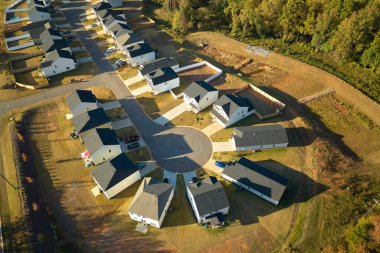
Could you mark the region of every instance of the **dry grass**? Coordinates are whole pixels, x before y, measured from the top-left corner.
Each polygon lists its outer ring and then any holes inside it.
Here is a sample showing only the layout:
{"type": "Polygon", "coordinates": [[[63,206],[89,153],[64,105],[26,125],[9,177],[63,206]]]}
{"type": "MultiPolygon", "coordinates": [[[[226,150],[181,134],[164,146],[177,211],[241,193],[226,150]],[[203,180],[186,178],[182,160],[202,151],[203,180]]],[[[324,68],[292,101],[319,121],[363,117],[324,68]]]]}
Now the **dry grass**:
{"type": "Polygon", "coordinates": [[[212,110],[212,106],[210,106],[205,109],[197,114],[191,111],[186,111],[169,122],[169,124],[177,126],[191,126],[200,129],[202,129],[206,127],[212,123],[212,119],[210,115],[210,111],[212,110]]]}
{"type": "Polygon", "coordinates": [[[19,69],[34,66],[39,66],[43,58],[43,56],[36,56],[38,57],[34,57],[24,60],[16,61],[12,62],[12,68],[15,69],[19,69]]]}
{"type": "Polygon", "coordinates": [[[231,74],[227,73],[227,74],[221,76],[211,81],[210,84],[211,85],[218,89],[222,94],[230,94],[239,89],[244,87],[244,86],[248,85],[248,83],[242,79],[235,76],[231,74]]]}
{"type": "Polygon", "coordinates": [[[17,82],[28,85],[32,85],[32,86],[48,84],[48,82],[46,78],[42,75],[40,75],[40,71],[38,69],[36,70],[30,71],[22,73],[14,74],[16,82],[17,82]]]}
{"type": "Polygon", "coordinates": [[[104,103],[113,101],[117,100],[116,96],[114,94],[109,88],[105,87],[93,87],[89,89],[93,92],[92,93],[97,97],[97,99],[100,103],[104,103]]]}
{"type": "Polygon", "coordinates": [[[143,87],[146,85],[148,85],[146,80],[143,80],[138,82],[128,86],[128,89],[132,91],[133,90],[143,87]]]}
{"type": "Polygon", "coordinates": [[[126,152],[127,155],[132,161],[137,162],[144,161],[148,161],[151,159],[149,151],[147,147],[143,147],[138,149],[126,152]]]}
{"type": "Polygon", "coordinates": [[[153,119],[157,118],[170,110],[174,108],[183,102],[184,101],[180,99],[176,99],[169,93],[171,92],[166,92],[156,95],[153,94],[149,92],[146,92],[136,97],[137,100],[143,108],[145,112],[146,113],[153,119]]]}
{"type": "Polygon", "coordinates": [[[71,83],[71,79],[79,80],[84,79],[82,80],[86,80],[92,77],[98,73],[98,69],[95,63],[92,62],[81,64],[80,63],[78,69],[73,70],[56,75],[50,78],[49,84],[54,85],[58,85],[63,84],[63,85],[71,83]]]}
{"type": "Polygon", "coordinates": [[[138,70],[137,68],[133,68],[128,66],[125,66],[119,69],[118,70],[119,75],[121,76],[122,80],[126,80],[135,76],[138,74],[138,70]]]}
{"type": "Polygon", "coordinates": [[[180,77],[180,87],[173,89],[173,90],[175,94],[179,94],[185,90],[192,82],[197,81],[203,81],[217,73],[216,72],[216,71],[206,65],[202,65],[202,66],[192,69],[180,72],[178,74],[180,77]]]}
{"type": "Polygon", "coordinates": [[[111,121],[115,121],[125,119],[127,118],[127,115],[125,111],[122,107],[117,107],[119,108],[110,109],[112,110],[107,110],[106,113],[111,120],[111,121]]]}
{"type": "Polygon", "coordinates": [[[116,133],[119,139],[123,139],[129,136],[139,135],[138,134],[136,130],[133,126],[128,126],[130,127],[126,127],[121,129],[116,130],[116,133]]]}

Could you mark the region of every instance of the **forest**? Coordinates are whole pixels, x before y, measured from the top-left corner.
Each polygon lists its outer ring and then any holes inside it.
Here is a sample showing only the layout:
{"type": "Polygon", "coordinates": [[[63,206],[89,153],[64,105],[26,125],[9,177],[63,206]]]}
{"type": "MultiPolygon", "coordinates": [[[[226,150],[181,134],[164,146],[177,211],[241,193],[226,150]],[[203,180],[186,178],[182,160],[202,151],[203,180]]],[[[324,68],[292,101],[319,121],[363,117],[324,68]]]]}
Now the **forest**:
{"type": "Polygon", "coordinates": [[[202,30],[210,30],[223,32],[242,41],[255,43],[294,57],[326,70],[338,76],[351,84],[376,101],[380,103],[380,0],[154,0],[150,2],[157,4],[168,14],[166,18],[174,32],[184,35],[190,32],[202,30]]]}

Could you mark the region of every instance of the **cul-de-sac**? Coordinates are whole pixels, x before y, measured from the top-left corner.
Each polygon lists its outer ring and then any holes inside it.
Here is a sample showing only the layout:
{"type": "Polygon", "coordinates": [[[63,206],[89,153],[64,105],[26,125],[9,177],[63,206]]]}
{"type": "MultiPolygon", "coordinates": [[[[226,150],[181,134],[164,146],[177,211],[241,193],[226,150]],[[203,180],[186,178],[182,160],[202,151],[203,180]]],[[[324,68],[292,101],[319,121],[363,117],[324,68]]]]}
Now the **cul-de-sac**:
{"type": "Polygon", "coordinates": [[[362,252],[380,252],[380,2],[376,0],[141,0],[1,0],[0,5],[0,253],[159,252],[209,253],[272,252],[362,252]]]}

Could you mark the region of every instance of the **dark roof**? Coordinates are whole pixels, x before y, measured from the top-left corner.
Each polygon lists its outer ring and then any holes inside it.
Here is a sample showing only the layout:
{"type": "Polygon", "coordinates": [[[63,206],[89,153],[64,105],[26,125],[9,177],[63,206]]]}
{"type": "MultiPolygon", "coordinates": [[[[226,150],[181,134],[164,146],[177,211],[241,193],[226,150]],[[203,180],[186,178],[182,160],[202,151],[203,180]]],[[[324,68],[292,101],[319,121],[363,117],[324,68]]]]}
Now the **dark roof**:
{"type": "Polygon", "coordinates": [[[178,63],[176,59],[174,58],[161,58],[147,63],[143,65],[141,65],[140,70],[141,75],[145,75],[158,69],[165,67],[172,67],[178,65],[178,63]]]}
{"type": "Polygon", "coordinates": [[[21,27],[22,31],[27,32],[25,31],[30,31],[28,32],[38,29],[44,29],[44,30],[49,27],[55,27],[55,25],[49,20],[41,20],[43,21],[34,22],[30,23],[25,26],[21,27]]]}
{"type": "Polygon", "coordinates": [[[136,33],[132,32],[134,33],[130,33],[118,34],[118,36],[116,36],[116,39],[121,46],[128,46],[134,43],[142,42],[144,41],[141,37],[141,36],[136,33]]]}
{"type": "Polygon", "coordinates": [[[152,81],[153,85],[158,85],[165,82],[178,78],[178,77],[177,73],[171,68],[169,67],[165,67],[149,73],[147,76],[151,81],[152,81]]]}
{"type": "Polygon", "coordinates": [[[218,211],[222,209],[230,206],[222,185],[215,177],[208,177],[204,179],[204,180],[189,184],[188,187],[189,190],[194,199],[195,204],[199,214],[201,216],[214,212],[218,211]]]}
{"type": "Polygon", "coordinates": [[[96,108],[98,109],[91,110],[78,115],[72,118],[72,122],[76,131],[79,133],[81,133],[97,127],[110,122],[110,120],[103,108],[96,108]]]}
{"type": "Polygon", "coordinates": [[[284,143],[288,143],[288,139],[287,137],[286,130],[279,124],[272,124],[268,125],[248,126],[242,127],[238,127],[234,128],[234,133],[233,137],[235,142],[235,146],[238,147],[256,146],[276,144],[284,143]]]}
{"type": "Polygon", "coordinates": [[[153,219],[158,221],[164,212],[165,207],[173,190],[174,190],[174,186],[164,183],[159,180],[155,178],[145,177],[136,193],[132,202],[128,210],[133,213],[140,215],[144,217],[153,219]]]}
{"type": "Polygon", "coordinates": [[[99,17],[100,19],[104,19],[108,16],[111,15],[112,12],[111,9],[101,9],[97,11],[96,12],[96,13],[99,17]]]}
{"type": "Polygon", "coordinates": [[[66,102],[71,111],[77,106],[81,103],[96,103],[97,101],[97,100],[94,94],[89,90],[76,90],[66,98],[66,102]]]}
{"type": "Polygon", "coordinates": [[[191,83],[183,93],[187,95],[188,97],[193,98],[198,102],[205,96],[210,92],[217,91],[217,89],[212,86],[211,85],[204,81],[196,81],[192,83],[191,83]]]}
{"type": "Polygon", "coordinates": [[[115,23],[115,24],[109,27],[109,29],[114,35],[115,36],[120,36],[120,35],[125,33],[129,33],[133,32],[133,31],[130,26],[126,25],[128,24],[120,23],[115,23]]]}
{"type": "Polygon", "coordinates": [[[55,61],[61,58],[71,59],[74,60],[74,58],[70,52],[66,50],[55,50],[45,54],[46,57],[44,61],[42,62],[41,63],[41,67],[44,68],[51,66],[53,63],[55,61]]]}
{"type": "Polygon", "coordinates": [[[248,101],[242,97],[238,97],[234,95],[226,94],[228,95],[223,95],[219,100],[215,102],[215,105],[221,106],[227,116],[231,116],[238,108],[244,107],[248,107],[248,111],[250,111],[253,109],[253,105],[248,101]]]}
{"type": "Polygon", "coordinates": [[[42,6],[46,6],[43,1],[35,0],[31,0],[27,2],[27,5],[29,9],[32,8],[37,5],[42,6]]]}
{"type": "Polygon", "coordinates": [[[41,7],[34,5],[33,7],[29,8],[29,11],[27,12],[35,12],[33,11],[42,12],[49,13],[49,10],[45,7],[41,7]]]}
{"type": "Polygon", "coordinates": [[[271,170],[243,157],[234,165],[227,165],[222,174],[227,176],[236,180],[242,184],[247,186],[256,191],[278,202],[279,202],[286,188],[287,182],[288,184],[288,179],[279,174],[276,173],[271,170]]]}
{"type": "Polygon", "coordinates": [[[91,130],[90,129],[90,133],[84,137],[83,141],[89,152],[91,156],[92,155],[102,147],[106,145],[120,145],[119,141],[116,134],[114,130],[107,128],[96,128],[91,130]]]}
{"type": "Polygon", "coordinates": [[[116,157],[97,166],[90,172],[93,177],[104,192],[110,189],[127,178],[131,175],[135,173],[138,169],[135,164],[131,161],[125,153],[121,153],[116,157]]]}
{"type": "Polygon", "coordinates": [[[149,44],[144,42],[145,43],[139,43],[127,48],[126,50],[128,51],[131,58],[139,56],[152,52],[154,52],[154,49],[151,48],[149,44]]]}
{"type": "Polygon", "coordinates": [[[107,26],[113,22],[116,21],[126,21],[123,17],[116,15],[112,14],[108,16],[103,22],[105,26],[107,26]]]}
{"type": "Polygon", "coordinates": [[[42,42],[46,41],[47,40],[52,36],[62,37],[61,32],[60,34],[59,30],[50,28],[48,29],[47,29],[40,34],[40,38],[42,42]]]}
{"type": "Polygon", "coordinates": [[[93,11],[99,11],[99,10],[112,8],[112,7],[109,3],[103,2],[99,2],[93,5],[92,4],[92,8],[95,10],[93,11]]]}
{"type": "Polygon", "coordinates": [[[63,39],[57,40],[49,39],[45,40],[42,44],[42,48],[45,53],[46,53],[50,52],[54,50],[58,50],[69,47],[69,46],[66,40],[62,38],[63,39]]]}

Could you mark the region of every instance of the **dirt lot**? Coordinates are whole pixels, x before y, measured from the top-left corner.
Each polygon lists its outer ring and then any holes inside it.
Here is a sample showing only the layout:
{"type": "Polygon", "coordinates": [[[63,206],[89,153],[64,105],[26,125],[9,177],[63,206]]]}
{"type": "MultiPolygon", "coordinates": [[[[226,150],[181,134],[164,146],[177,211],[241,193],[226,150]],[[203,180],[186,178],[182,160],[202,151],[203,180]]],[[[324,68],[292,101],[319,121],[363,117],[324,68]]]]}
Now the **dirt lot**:
{"type": "MultiPolygon", "coordinates": [[[[273,52],[267,57],[258,56],[248,52],[245,48],[246,44],[237,41],[216,33],[206,32],[193,33],[187,37],[188,41],[195,45],[200,41],[206,41],[209,46],[198,52],[214,58],[226,66],[234,66],[235,64],[249,58],[258,63],[268,66],[268,70],[261,72],[256,80],[261,81],[268,85],[275,87],[287,93],[297,99],[312,95],[327,88],[332,88],[345,100],[358,107],[359,110],[365,113],[375,122],[380,126],[380,119],[377,114],[380,110],[380,106],[345,82],[337,77],[317,68],[282,55],[273,52]]],[[[256,78],[255,74],[250,77],[256,78]]]]}
{"type": "Polygon", "coordinates": [[[247,85],[248,85],[248,83],[240,78],[228,73],[226,73],[215,79],[208,83],[213,86],[219,90],[221,94],[231,94],[237,90],[242,88],[247,85]]]}

